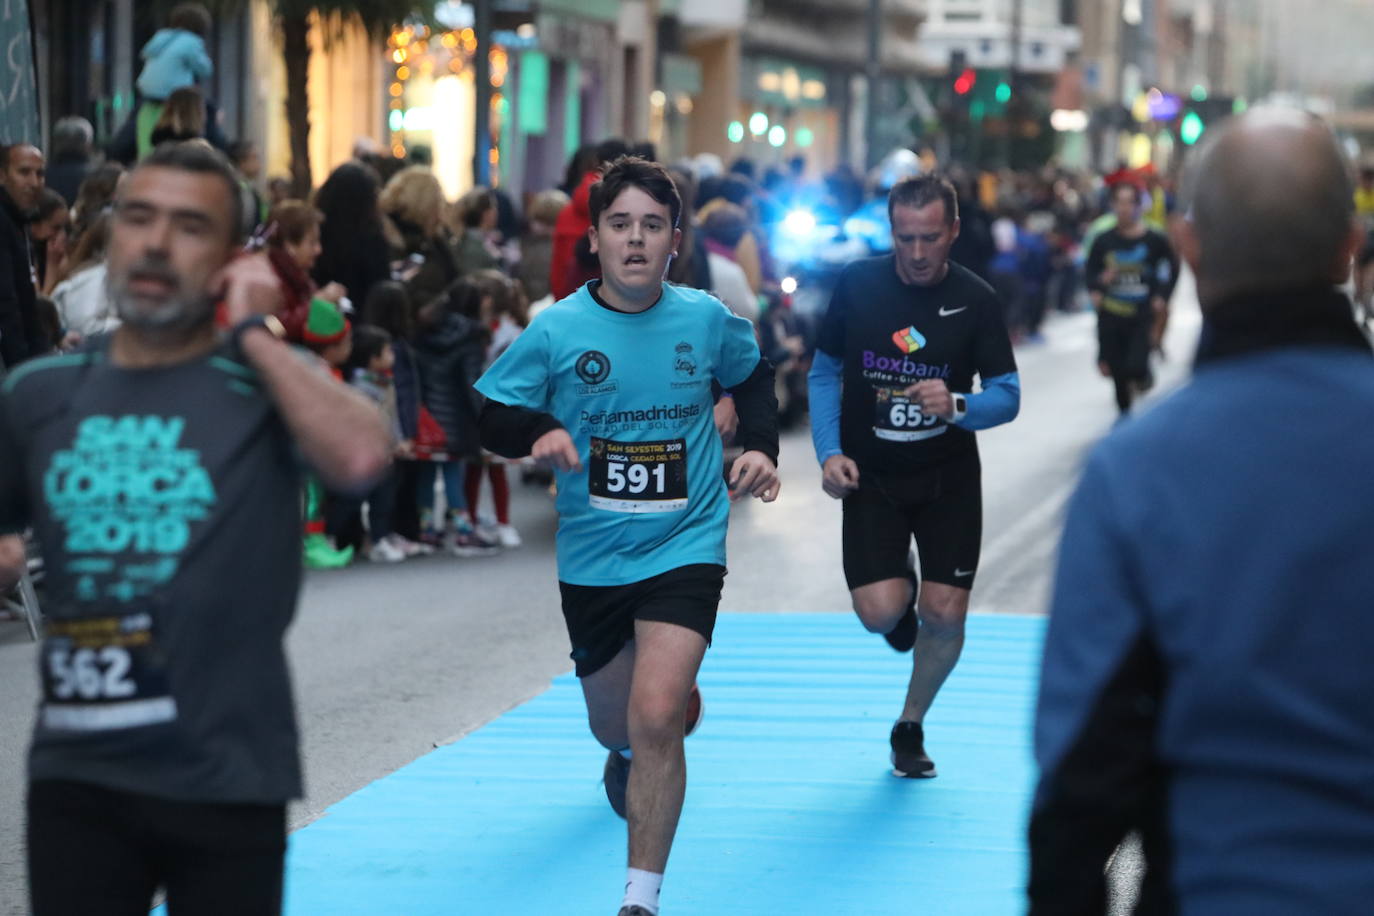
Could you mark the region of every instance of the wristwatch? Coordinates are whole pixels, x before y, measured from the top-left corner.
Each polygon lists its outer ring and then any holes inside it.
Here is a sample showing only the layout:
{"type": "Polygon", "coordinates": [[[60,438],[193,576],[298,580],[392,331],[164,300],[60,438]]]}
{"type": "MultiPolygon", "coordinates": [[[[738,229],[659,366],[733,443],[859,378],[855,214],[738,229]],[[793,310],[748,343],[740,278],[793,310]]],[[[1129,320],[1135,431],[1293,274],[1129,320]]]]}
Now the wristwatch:
{"type": "Polygon", "coordinates": [[[242,353],[241,342],[244,334],[255,328],[261,328],[267,331],[278,340],[283,340],[286,335],[286,330],[280,319],[271,314],[264,314],[250,317],[241,321],[230,330],[230,342],[235,353],[242,353]]]}
{"type": "Polygon", "coordinates": [[[967,414],[967,401],[964,395],[960,394],[955,394],[952,396],[954,408],[951,422],[958,422],[967,414]]]}

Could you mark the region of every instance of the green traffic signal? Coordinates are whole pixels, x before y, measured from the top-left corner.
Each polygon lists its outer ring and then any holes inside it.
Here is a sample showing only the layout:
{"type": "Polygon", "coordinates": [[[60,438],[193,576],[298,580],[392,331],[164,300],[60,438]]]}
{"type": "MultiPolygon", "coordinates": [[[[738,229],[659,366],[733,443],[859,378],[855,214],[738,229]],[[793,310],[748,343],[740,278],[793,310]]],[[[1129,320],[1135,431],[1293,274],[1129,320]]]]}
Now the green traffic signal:
{"type": "Polygon", "coordinates": [[[1202,119],[1196,111],[1189,111],[1180,122],[1179,135],[1183,143],[1190,146],[1196,144],[1203,134],[1206,128],[1202,119]]]}
{"type": "Polygon", "coordinates": [[[1004,81],[998,84],[996,88],[995,95],[996,101],[1000,104],[1005,104],[1012,98],[1012,89],[1009,83],[1004,81]]]}

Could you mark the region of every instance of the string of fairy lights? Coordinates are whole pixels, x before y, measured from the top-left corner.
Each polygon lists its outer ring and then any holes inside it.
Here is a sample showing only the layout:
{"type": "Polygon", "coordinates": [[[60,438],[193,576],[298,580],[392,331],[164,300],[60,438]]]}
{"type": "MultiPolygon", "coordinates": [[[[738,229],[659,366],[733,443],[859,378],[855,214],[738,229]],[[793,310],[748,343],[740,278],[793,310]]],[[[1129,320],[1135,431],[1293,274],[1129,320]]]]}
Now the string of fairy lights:
{"type": "MultiPolygon", "coordinates": [[[[388,88],[389,98],[388,124],[392,155],[398,158],[406,157],[407,129],[418,130],[417,124],[409,123],[405,96],[407,83],[416,77],[435,78],[450,74],[458,77],[471,70],[478,45],[476,33],[472,27],[437,32],[424,24],[412,25],[396,28],[387,39],[386,48],[392,70],[392,79],[388,88]]],[[[488,52],[491,93],[491,128],[493,136],[490,152],[490,161],[494,170],[500,163],[500,152],[497,140],[501,130],[501,120],[510,108],[504,93],[510,63],[507,49],[494,44],[488,52]]]]}

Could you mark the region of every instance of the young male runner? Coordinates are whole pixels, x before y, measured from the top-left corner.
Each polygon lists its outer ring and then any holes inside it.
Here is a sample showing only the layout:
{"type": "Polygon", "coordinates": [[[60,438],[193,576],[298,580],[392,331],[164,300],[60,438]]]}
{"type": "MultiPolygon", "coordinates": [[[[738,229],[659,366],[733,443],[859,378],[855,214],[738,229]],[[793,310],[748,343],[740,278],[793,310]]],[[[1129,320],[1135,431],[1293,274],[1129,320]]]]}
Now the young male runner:
{"type": "Polygon", "coordinates": [[[751,495],[770,503],[778,496],[776,403],[772,368],[760,357],[752,326],[706,293],[667,285],[662,280],[679,242],[680,198],[666,170],[642,159],[624,156],[609,166],[591,192],[591,244],[603,274],[541,314],[476,384],[489,401],[482,414],[483,445],[506,458],[532,456],[558,470],[558,566],[563,609],[593,734],[609,751],[605,772],[607,795],[614,810],[629,821],[629,873],[620,916],[657,915],[659,890],[685,793],[684,737],[701,717],[695,678],[711,636],[723,584],[729,500],[751,495]],[[714,382],[733,393],[739,417],[738,440],[745,451],[731,467],[729,497],[723,479],[721,442],[713,420],[714,382]]]}
{"type": "Polygon", "coordinates": [[[893,767],[897,776],[934,777],[936,768],[924,749],[923,718],[961,653],[970,591],[979,560],[982,517],[980,465],[974,431],[1011,421],[1019,411],[1020,383],[1000,304],[989,285],[947,258],[960,227],[954,186],[940,177],[924,176],[899,181],[888,197],[895,252],[849,265],[841,275],[819,334],[818,349],[809,378],[814,442],[826,493],[843,501],[843,564],[855,611],[868,631],[882,633],[898,652],[915,648],[912,674],[903,711],[891,734],[893,767]],[[908,555],[913,534],[920,561],[920,587],[908,555]],[[972,394],[974,374],[980,376],[982,391],[972,394]]]}

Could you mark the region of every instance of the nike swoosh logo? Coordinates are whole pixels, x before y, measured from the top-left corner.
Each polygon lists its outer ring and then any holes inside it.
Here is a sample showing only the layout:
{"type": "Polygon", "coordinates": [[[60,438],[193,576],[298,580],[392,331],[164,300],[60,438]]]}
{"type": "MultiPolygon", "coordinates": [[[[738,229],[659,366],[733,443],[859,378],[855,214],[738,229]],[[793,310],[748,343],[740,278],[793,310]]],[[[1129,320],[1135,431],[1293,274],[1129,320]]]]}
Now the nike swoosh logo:
{"type": "Polygon", "coordinates": [[[974,570],[965,571],[956,569],[954,572],[955,577],[968,577],[974,575],[974,570]]]}
{"type": "Polygon", "coordinates": [[[938,313],[940,317],[946,317],[954,315],[966,310],[967,306],[949,310],[942,306],[938,313]]]}

